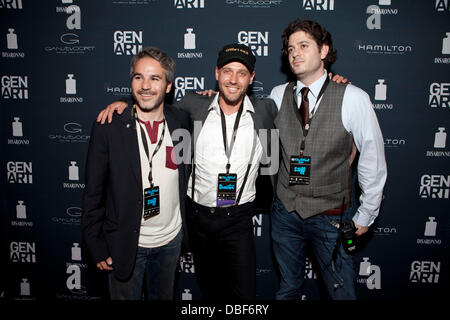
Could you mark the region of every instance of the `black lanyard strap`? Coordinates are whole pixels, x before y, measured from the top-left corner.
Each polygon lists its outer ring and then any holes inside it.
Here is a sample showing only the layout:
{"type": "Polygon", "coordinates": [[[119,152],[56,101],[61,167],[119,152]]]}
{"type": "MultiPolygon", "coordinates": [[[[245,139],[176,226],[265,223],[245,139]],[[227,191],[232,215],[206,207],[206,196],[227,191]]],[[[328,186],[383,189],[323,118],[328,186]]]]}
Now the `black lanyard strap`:
{"type": "Polygon", "coordinates": [[[225,116],[221,108],[219,107],[220,111],[222,128],[223,140],[225,152],[227,159],[227,164],[226,166],[227,174],[229,173],[230,165],[230,159],[232,151],[236,137],[237,131],[242,113],[243,111],[243,101],[241,104],[234,123],[233,132],[229,147],[227,147],[226,123],[225,116]]]}
{"type": "Polygon", "coordinates": [[[146,155],[149,162],[149,172],[148,179],[151,187],[153,187],[152,166],[152,162],[153,158],[157,152],[158,152],[162,144],[164,137],[165,134],[166,122],[164,118],[163,123],[163,127],[161,135],[159,140],[155,148],[151,157],[149,155],[148,143],[146,137],[146,135],[141,125],[138,123],[139,128],[140,126],[141,137],[146,155]]]}

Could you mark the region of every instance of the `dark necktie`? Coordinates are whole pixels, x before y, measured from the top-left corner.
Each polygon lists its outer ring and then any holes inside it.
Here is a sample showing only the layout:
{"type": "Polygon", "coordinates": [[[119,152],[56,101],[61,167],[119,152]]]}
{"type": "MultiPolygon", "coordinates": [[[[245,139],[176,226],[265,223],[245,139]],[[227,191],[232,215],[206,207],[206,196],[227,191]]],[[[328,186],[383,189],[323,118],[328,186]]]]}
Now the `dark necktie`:
{"type": "Polygon", "coordinates": [[[309,91],[309,88],[307,87],[303,87],[301,90],[302,102],[301,100],[300,111],[300,115],[301,113],[303,127],[305,127],[309,117],[309,101],[307,96],[309,91]]]}

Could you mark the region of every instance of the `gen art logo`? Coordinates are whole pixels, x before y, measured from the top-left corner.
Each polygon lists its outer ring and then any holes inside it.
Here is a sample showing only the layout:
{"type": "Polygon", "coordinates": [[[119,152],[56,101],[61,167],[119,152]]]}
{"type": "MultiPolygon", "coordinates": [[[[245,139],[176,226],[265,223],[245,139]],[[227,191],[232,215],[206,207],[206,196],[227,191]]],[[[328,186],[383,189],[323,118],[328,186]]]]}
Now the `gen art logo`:
{"type": "Polygon", "coordinates": [[[429,99],[428,103],[431,108],[450,108],[450,83],[441,83],[435,82],[430,85],[429,92],[429,99]]]}
{"type": "Polygon", "coordinates": [[[247,45],[252,51],[255,56],[269,56],[269,31],[260,32],[262,31],[240,31],[238,34],[238,42],[241,44],[247,45]]]}
{"type": "Polygon", "coordinates": [[[205,8],[205,0],[174,0],[174,7],[177,9],[194,9],[205,8]]]}
{"type": "Polygon", "coordinates": [[[123,31],[119,30],[114,32],[113,37],[114,42],[113,47],[114,53],[117,55],[135,55],[142,49],[143,37],[143,31],[123,31]]]}
{"type": "Polygon", "coordinates": [[[29,100],[29,94],[28,89],[29,87],[28,76],[5,75],[1,77],[1,95],[2,99],[25,100],[29,100]]]}
{"type": "Polygon", "coordinates": [[[420,283],[435,284],[439,282],[440,271],[441,267],[441,261],[436,262],[432,261],[413,261],[411,265],[410,280],[411,283],[420,283]]]}

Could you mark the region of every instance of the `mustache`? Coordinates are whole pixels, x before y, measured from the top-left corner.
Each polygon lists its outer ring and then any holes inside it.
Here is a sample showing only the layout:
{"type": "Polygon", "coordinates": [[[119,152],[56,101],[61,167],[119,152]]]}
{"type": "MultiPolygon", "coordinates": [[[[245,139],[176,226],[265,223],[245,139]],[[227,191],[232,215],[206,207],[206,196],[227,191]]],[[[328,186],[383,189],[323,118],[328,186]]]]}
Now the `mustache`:
{"type": "Polygon", "coordinates": [[[137,91],[137,94],[150,94],[154,95],[156,93],[154,92],[149,89],[141,89],[137,91]]]}

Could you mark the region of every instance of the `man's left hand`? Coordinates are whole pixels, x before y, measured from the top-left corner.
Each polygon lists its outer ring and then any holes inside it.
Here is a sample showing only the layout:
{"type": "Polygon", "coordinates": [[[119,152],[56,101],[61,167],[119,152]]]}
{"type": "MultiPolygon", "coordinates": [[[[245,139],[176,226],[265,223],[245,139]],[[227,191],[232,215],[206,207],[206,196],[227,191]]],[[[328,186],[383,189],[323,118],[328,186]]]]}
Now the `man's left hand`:
{"type": "Polygon", "coordinates": [[[355,224],[355,226],[357,229],[355,233],[357,237],[361,236],[362,235],[368,231],[369,227],[365,226],[362,226],[355,224]]]}

